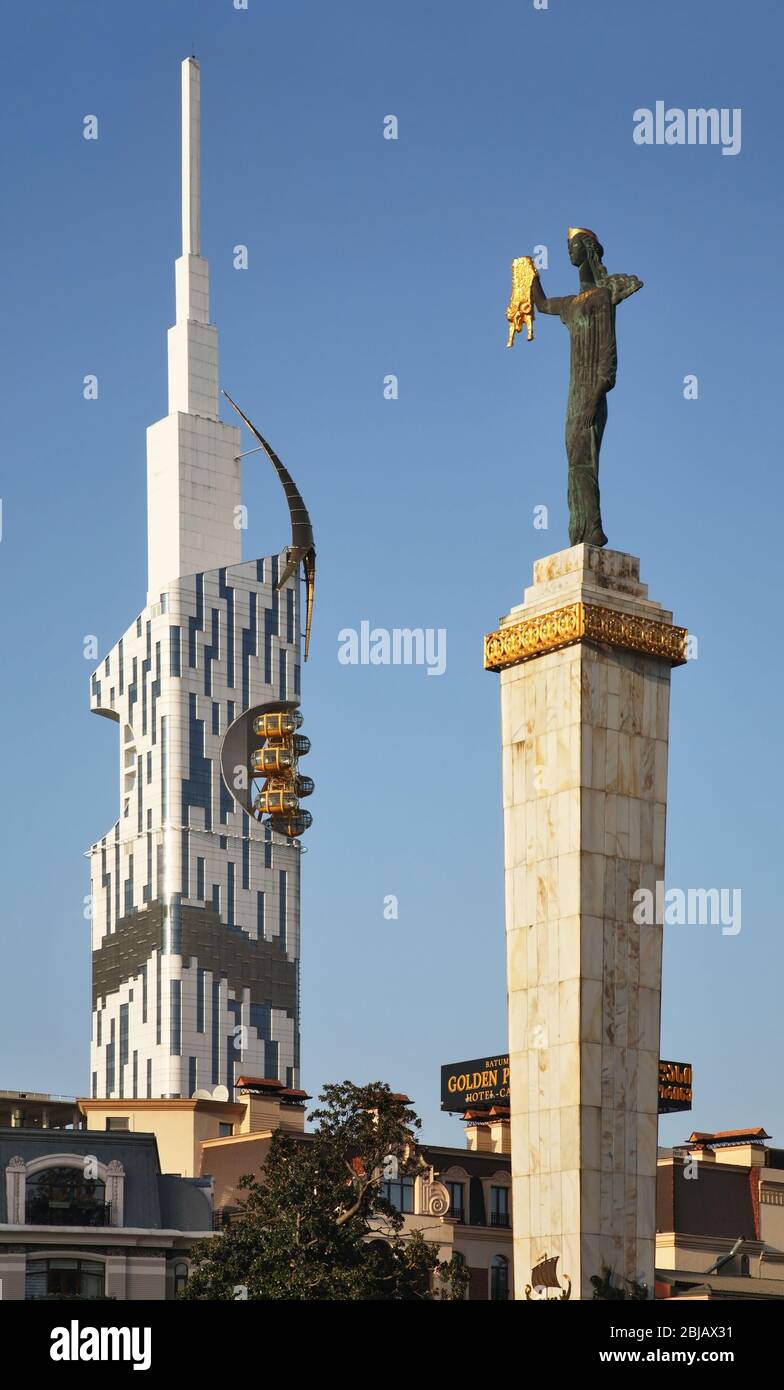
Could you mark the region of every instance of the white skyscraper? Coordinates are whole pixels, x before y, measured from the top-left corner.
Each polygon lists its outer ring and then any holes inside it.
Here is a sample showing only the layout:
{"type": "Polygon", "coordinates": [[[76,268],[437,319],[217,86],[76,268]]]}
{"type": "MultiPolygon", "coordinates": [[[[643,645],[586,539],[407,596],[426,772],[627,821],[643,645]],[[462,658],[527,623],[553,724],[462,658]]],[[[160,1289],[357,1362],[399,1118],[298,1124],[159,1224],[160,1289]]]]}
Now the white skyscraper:
{"type": "Polygon", "coordinates": [[[182,254],[176,263],[176,321],[168,335],[168,415],[147,430],[149,584],[146,605],[91,677],[91,708],[119,724],[121,801],[117,823],[90,849],[93,968],[92,1092],[93,1096],[187,1097],[196,1089],[232,1084],[239,1074],[279,1078],[285,1086],[298,1086],[299,845],[269,830],[238,807],[220,779],[219,752],[225,731],[244,710],[275,700],[298,701],[300,676],[299,569],[278,589],[286,554],[241,562],[240,431],[218,420],[218,331],[209,321],[208,267],[200,252],[200,75],[198,62],[189,58],[182,66],[182,254]]]}

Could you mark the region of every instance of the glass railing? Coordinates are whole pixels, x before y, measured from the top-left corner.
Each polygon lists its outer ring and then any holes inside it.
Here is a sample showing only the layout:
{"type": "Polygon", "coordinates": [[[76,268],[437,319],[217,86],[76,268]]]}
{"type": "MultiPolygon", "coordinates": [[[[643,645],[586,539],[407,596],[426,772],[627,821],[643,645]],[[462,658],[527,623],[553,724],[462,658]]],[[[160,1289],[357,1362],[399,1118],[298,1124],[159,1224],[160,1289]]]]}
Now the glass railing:
{"type": "Polygon", "coordinates": [[[89,1226],[102,1227],[111,1225],[111,1207],[110,1203],[80,1202],[56,1203],[34,1202],[26,1209],[25,1224],[30,1225],[55,1226],[89,1226]]]}

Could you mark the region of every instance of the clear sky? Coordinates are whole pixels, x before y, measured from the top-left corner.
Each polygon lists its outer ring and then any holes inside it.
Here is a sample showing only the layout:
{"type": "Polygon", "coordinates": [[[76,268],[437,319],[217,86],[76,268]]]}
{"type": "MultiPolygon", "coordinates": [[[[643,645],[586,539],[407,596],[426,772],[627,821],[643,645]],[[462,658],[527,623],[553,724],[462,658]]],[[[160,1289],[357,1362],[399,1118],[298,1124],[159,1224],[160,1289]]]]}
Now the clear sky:
{"type": "MultiPolygon", "coordinates": [[[[695,1111],[662,1122],[662,1143],[700,1130],[762,1124],[784,1144],[782,1084],[781,731],[781,337],[775,287],[781,244],[781,7],[773,0],[738,5],[727,0],[552,0],[544,11],[525,0],[318,1],[134,0],[42,1],[2,7],[3,194],[2,271],[2,904],[0,1087],[84,1093],[88,1085],[89,955],[87,847],[114,823],[118,806],[117,727],[88,713],[86,635],[105,653],[145,604],[145,427],[166,412],[166,329],[173,319],[173,262],[179,251],[179,64],[194,46],[202,68],[202,245],[211,267],[213,317],[221,332],[221,380],[273,443],[299,483],[314,520],[320,562],[314,635],[302,690],[316,791],[303,871],[303,1085],[314,1094],[325,1080],[383,1078],[414,1098],[432,1141],[462,1143],[461,1122],[438,1114],[439,1064],[503,1050],[506,1042],[498,678],[482,670],[482,636],[521,597],[535,559],[567,545],[563,419],[569,338],[556,319],[538,319],[535,344],[504,348],[511,257],[548,247],[547,293],[574,291],[565,227],[584,224],[600,233],[608,270],[637,273],[646,288],[618,308],[619,372],[602,453],[604,520],[612,547],[639,555],[650,592],[699,637],[699,659],[673,673],[666,883],[742,890],[742,931],[677,926],[666,929],[662,1054],[695,1064],[695,1111]],[[373,626],[446,628],[447,671],[340,665],[337,632],[367,619],[373,626]],[[633,112],[665,106],[741,108],[742,148],[635,144],[633,112]],[[84,115],[98,115],[99,140],[82,139],[84,115]],[[98,375],[98,400],[82,398],[85,374],[98,375]],[[248,245],[248,270],[233,268],[235,245],[248,245]],[[549,531],[532,526],[538,505],[549,507],[549,531]],[[684,400],[684,376],[698,377],[698,399],[684,400]],[[387,115],[398,117],[398,140],[382,138],[387,115]],[[384,399],[384,377],[398,377],[398,400],[384,399]],[[384,919],[384,897],[395,894],[400,917],[384,919]]],[[[246,557],[277,552],[287,540],[285,504],[270,469],[246,461],[246,557]]]]}

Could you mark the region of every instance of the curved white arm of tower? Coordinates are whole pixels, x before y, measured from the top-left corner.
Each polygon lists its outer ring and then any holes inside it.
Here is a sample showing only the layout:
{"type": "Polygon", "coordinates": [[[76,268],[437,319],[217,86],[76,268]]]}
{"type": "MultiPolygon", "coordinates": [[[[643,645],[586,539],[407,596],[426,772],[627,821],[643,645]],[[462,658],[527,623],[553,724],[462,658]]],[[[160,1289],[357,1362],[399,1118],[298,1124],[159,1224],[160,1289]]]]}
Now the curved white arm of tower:
{"type": "Polygon", "coordinates": [[[298,699],[300,678],[299,573],[276,591],[280,556],[241,562],[239,430],[218,420],[217,329],[209,323],[207,264],[199,254],[199,67],[191,58],[183,64],[183,254],[176,266],[177,321],[169,333],[169,414],[148,430],[148,603],[91,676],[91,709],[119,723],[121,794],[118,821],[90,850],[93,969],[92,1096],[190,1097],[196,1089],[232,1084],[242,1072],[298,1086],[299,847],[251,820],[230,797],[220,777],[220,744],[227,728],[246,708],[280,699],[298,699]]]}

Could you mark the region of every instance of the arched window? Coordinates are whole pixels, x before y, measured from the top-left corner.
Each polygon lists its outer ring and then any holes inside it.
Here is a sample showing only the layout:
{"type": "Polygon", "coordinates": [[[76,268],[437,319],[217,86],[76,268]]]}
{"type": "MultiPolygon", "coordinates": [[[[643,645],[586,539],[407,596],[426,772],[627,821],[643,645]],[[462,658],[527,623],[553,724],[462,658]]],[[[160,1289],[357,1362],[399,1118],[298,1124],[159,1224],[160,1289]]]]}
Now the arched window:
{"type": "Polygon", "coordinates": [[[188,1267],[187,1263],[183,1261],[178,1261],[174,1267],[174,1291],[176,1296],[186,1284],[188,1277],[188,1267]]]}
{"type": "Polygon", "coordinates": [[[25,1183],[25,1225],[106,1226],[110,1224],[110,1209],[107,1203],[105,1183],[99,1179],[88,1179],[81,1168],[52,1166],[30,1175],[25,1183]]]}
{"type": "Polygon", "coordinates": [[[490,1271],[490,1296],[491,1300],[507,1301],[509,1297],[509,1263],[505,1256],[497,1255],[492,1260],[490,1271]]]}

